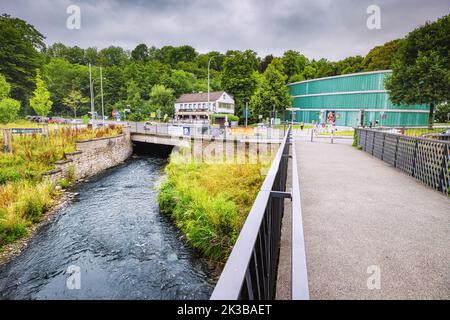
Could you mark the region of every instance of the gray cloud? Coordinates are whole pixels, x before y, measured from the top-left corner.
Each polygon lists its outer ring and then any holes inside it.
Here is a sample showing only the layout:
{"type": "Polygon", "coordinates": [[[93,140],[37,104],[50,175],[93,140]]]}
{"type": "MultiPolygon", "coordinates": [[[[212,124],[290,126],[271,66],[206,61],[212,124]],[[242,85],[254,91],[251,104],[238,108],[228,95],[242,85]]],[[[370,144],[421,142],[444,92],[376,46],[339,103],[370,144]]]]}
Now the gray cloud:
{"type": "Polygon", "coordinates": [[[450,13],[450,2],[446,0],[422,0],[399,1],[377,0],[219,0],[153,0],[117,1],[21,0],[0,0],[0,12],[7,13],[25,20],[32,24],[47,37],[46,43],[62,42],[68,45],[78,45],[82,47],[94,46],[101,48],[112,45],[122,46],[126,49],[133,49],[139,42],[157,46],[190,44],[201,52],[215,50],[224,52],[229,49],[252,49],[262,56],[269,53],[280,55],[286,50],[291,49],[297,50],[312,58],[319,58],[323,57],[334,60],[357,54],[365,55],[372,47],[403,36],[418,26],[450,13]],[[382,30],[369,30],[366,26],[366,8],[372,4],[379,5],[381,9],[382,30]],[[68,30],[65,25],[67,17],[66,8],[71,4],[79,5],[81,9],[81,30],[68,30]]]}

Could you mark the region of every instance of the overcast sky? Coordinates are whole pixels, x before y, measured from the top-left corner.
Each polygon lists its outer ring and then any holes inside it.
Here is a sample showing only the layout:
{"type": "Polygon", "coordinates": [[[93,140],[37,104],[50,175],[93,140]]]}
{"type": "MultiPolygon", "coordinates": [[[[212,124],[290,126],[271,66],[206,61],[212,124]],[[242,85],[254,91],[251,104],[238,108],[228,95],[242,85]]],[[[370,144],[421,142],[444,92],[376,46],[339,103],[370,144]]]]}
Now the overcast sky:
{"type": "Polygon", "coordinates": [[[334,60],[357,54],[365,55],[372,47],[403,36],[416,27],[450,13],[450,0],[442,0],[293,0],[163,0],[95,1],[81,0],[77,1],[61,0],[0,0],[0,13],[7,13],[25,20],[33,25],[46,36],[46,43],[62,42],[67,45],[77,45],[84,48],[94,46],[100,49],[110,45],[121,46],[126,49],[133,49],[139,42],[157,46],[189,44],[202,53],[213,50],[224,52],[229,49],[253,49],[261,56],[271,53],[278,55],[289,49],[298,50],[310,58],[326,58],[334,60]],[[71,30],[66,27],[66,21],[69,16],[66,12],[67,7],[72,4],[78,5],[81,10],[81,30],[71,30]],[[381,30],[369,30],[365,24],[369,15],[366,12],[368,5],[378,5],[381,10],[381,30]]]}

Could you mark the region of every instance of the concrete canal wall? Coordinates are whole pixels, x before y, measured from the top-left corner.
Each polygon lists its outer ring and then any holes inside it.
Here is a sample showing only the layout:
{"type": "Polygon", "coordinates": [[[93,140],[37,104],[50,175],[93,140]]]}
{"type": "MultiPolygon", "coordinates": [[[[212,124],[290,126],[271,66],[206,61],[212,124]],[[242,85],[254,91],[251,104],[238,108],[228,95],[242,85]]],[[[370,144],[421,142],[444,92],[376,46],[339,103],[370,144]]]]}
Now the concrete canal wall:
{"type": "Polygon", "coordinates": [[[76,151],[71,153],[66,154],[65,159],[55,162],[56,169],[48,172],[43,176],[53,181],[70,176],[78,180],[94,175],[104,170],[115,166],[123,162],[132,154],[133,148],[130,136],[129,130],[124,130],[124,133],[116,137],[92,139],[93,140],[78,141],[76,144],[76,151]]]}

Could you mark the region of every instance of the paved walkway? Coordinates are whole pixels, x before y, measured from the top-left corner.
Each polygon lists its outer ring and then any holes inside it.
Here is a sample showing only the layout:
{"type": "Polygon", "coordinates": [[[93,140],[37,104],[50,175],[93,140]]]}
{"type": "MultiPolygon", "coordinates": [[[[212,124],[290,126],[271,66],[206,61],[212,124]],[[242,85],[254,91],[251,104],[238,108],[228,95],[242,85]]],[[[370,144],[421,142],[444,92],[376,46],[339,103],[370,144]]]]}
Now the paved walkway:
{"type": "Polygon", "coordinates": [[[351,146],[345,141],[332,144],[325,139],[311,143],[305,137],[295,140],[298,160],[304,229],[310,292],[311,299],[450,299],[450,199],[380,160],[351,146]],[[367,281],[371,274],[367,273],[368,266],[379,266],[381,289],[368,290],[367,281]]]}

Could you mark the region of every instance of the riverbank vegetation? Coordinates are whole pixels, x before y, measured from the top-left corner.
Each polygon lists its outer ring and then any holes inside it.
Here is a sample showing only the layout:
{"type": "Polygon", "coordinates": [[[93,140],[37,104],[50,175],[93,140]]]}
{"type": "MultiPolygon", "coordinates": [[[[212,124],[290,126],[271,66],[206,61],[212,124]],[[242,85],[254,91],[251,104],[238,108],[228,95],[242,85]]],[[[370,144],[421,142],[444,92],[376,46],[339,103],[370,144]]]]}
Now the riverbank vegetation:
{"type": "Polygon", "coordinates": [[[205,163],[185,162],[179,154],[172,154],[166,170],[167,176],[165,182],[160,186],[159,203],[161,212],[172,217],[185,236],[188,243],[193,247],[201,251],[204,256],[216,262],[224,262],[230,253],[263,182],[265,170],[269,167],[269,161],[255,164],[249,164],[205,163]]]}
{"type": "MultiPolygon", "coordinates": [[[[122,132],[122,127],[106,127],[95,130],[87,129],[71,130],[67,128],[61,128],[57,131],[52,131],[47,135],[38,134],[26,135],[14,135],[10,153],[0,153],[0,249],[6,244],[10,243],[23,236],[27,233],[27,229],[31,224],[39,221],[44,213],[51,209],[60,194],[56,184],[49,181],[43,181],[42,174],[54,168],[55,161],[62,159],[66,153],[75,151],[75,144],[77,140],[86,140],[96,138],[114,136],[122,132]]],[[[69,172],[68,176],[63,178],[58,184],[63,188],[68,186],[74,180],[74,176],[69,172]]],[[[3,145],[3,134],[0,140],[0,144],[3,145]]]]}

